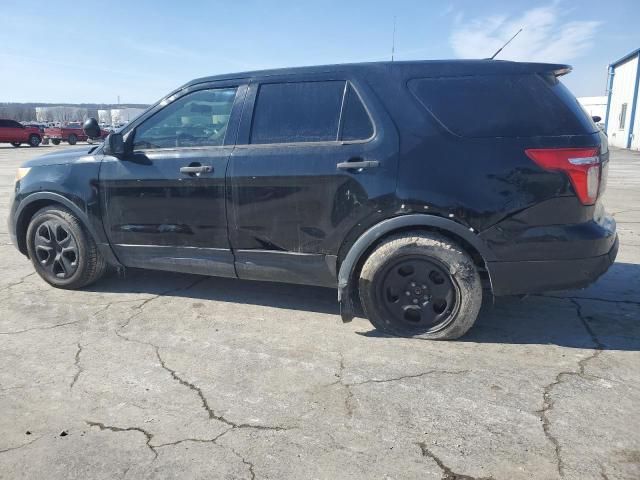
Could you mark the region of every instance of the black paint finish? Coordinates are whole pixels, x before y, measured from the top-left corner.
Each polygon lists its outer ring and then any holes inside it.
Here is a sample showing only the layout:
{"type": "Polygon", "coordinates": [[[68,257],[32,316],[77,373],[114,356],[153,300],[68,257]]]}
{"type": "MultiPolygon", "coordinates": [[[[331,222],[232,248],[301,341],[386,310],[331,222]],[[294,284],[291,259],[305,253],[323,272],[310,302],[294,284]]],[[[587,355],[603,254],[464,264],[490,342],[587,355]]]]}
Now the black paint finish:
{"type": "MultiPolygon", "coordinates": [[[[64,204],[80,218],[110,264],[245,278],[339,287],[343,302],[363,259],[383,236],[412,229],[438,229],[470,250],[489,278],[496,295],[582,285],[597,278],[616,257],[615,224],[606,217],[600,204],[585,206],[578,201],[566,175],[541,169],[523,152],[528,148],[600,147],[603,161],[608,161],[606,137],[577,113],[567,92],[555,97],[558,119],[569,118],[559,135],[470,136],[449,129],[408,87],[416,79],[437,79],[441,89],[448,79],[481,77],[485,83],[504,75],[540,75],[540,81],[525,82],[543,90],[565,66],[493,61],[432,61],[325,66],[243,73],[195,80],[171,93],[122,130],[126,146],[130,146],[137,128],[177,99],[204,88],[238,88],[222,146],[159,148],[128,152],[120,158],[104,154],[103,146],[63,151],[26,162],[29,173],[17,183],[8,228],[19,249],[25,254],[25,230],[34,211],[50,203],[64,204]],[[327,82],[344,87],[352,96],[342,102],[336,138],[312,142],[251,143],[254,112],[261,85],[290,82],[327,82]],[[346,103],[360,100],[372,122],[363,129],[371,138],[342,140],[341,120],[346,103]],[[185,172],[184,168],[207,167],[202,173],[185,172]],[[343,163],[354,162],[354,169],[343,163]]],[[[488,114],[464,109],[464,102],[457,106],[462,120],[488,114]]],[[[513,114],[515,122],[531,112],[503,109],[502,114],[513,114]]],[[[299,138],[313,138],[313,132],[301,132],[299,138]]],[[[501,102],[499,93],[486,103],[501,102]]]]}

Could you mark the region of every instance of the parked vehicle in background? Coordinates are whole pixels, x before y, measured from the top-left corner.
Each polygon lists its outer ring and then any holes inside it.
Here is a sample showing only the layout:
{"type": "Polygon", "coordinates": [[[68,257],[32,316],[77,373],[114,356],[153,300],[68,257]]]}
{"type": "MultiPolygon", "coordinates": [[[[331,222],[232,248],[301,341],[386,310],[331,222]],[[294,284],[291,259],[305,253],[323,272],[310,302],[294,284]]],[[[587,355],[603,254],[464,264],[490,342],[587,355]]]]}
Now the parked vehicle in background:
{"type": "MultiPolygon", "coordinates": [[[[605,272],[615,259],[618,246],[615,221],[605,212],[601,199],[605,189],[609,158],[607,139],[558,78],[571,70],[566,65],[480,60],[356,64],[298,68],[227,75],[194,80],[164,98],[122,129],[110,134],[102,147],[55,153],[24,163],[18,173],[8,230],[18,250],[29,257],[39,275],[56,288],[78,289],[99,279],[107,265],[155,269],[246,279],[337,287],[343,321],[362,311],[377,329],[395,335],[437,339],[459,338],[474,324],[484,295],[516,295],[587,286],[605,272]]],[[[100,130],[96,119],[84,123],[88,134],[98,137],[100,130]]]]}
{"type": "MultiPolygon", "coordinates": [[[[45,129],[45,140],[50,140],[54,145],[58,145],[63,141],[67,142],[71,145],[75,145],[78,141],[87,141],[88,137],[82,128],[82,125],[78,123],[71,123],[58,127],[50,127],[45,129]]],[[[109,132],[105,131],[101,131],[100,139],[105,139],[109,132]]]]}
{"type": "Polygon", "coordinates": [[[39,129],[41,134],[44,135],[44,129],[48,126],[45,124],[34,122],[21,122],[22,125],[26,127],[32,127],[37,128],[39,129]]]}
{"type": "Polygon", "coordinates": [[[19,147],[23,143],[33,147],[39,146],[42,141],[42,135],[43,135],[38,127],[25,126],[16,121],[7,119],[0,119],[0,143],[9,143],[15,147],[19,147]]]}

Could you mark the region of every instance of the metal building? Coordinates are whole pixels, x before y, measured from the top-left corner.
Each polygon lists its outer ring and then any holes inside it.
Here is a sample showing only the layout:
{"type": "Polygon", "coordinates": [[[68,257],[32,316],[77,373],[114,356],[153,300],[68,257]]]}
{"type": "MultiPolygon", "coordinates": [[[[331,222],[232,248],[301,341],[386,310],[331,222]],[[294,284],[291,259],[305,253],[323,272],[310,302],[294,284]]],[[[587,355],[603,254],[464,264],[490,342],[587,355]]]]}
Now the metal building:
{"type": "Polygon", "coordinates": [[[640,113],[638,109],[638,94],[640,79],[640,49],[637,49],[613,63],[609,66],[607,110],[605,120],[605,130],[608,134],[609,144],[618,147],[640,150],[640,113]]]}

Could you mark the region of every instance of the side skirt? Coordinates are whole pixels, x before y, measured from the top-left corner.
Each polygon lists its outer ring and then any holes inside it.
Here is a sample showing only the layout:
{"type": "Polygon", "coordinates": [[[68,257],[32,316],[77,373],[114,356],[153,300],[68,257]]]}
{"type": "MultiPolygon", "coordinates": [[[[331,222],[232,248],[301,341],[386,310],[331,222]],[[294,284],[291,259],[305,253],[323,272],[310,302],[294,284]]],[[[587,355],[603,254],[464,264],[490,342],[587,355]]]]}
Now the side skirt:
{"type": "Polygon", "coordinates": [[[227,249],[190,247],[159,246],[118,244],[113,246],[113,250],[120,261],[126,267],[161,270],[204,275],[236,278],[233,253],[227,249]]]}
{"type": "Polygon", "coordinates": [[[290,283],[330,287],[336,288],[337,284],[337,276],[336,271],[337,257],[333,255],[299,253],[264,250],[234,250],[236,261],[235,266],[239,278],[244,279],[290,283]]]}

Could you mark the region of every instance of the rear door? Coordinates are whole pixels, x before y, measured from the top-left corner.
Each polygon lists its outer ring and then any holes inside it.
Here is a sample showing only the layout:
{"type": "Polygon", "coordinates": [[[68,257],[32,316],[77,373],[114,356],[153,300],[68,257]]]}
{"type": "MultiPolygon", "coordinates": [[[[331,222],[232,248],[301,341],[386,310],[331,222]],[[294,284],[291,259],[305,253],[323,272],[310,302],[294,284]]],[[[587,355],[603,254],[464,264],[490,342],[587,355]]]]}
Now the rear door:
{"type": "Polygon", "coordinates": [[[117,256],[125,266],[158,269],[234,277],[235,273],[227,232],[225,188],[225,177],[228,160],[233,147],[246,86],[235,83],[218,83],[205,86],[193,87],[160,104],[157,110],[144,117],[127,132],[127,141],[133,145],[133,154],[122,160],[106,155],[103,161],[100,176],[102,196],[103,219],[109,240],[117,256]]]}
{"type": "Polygon", "coordinates": [[[236,258],[236,271],[240,278],[336,286],[336,257],[344,237],[358,224],[368,222],[395,193],[397,134],[385,113],[366,86],[347,76],[328,74],[321,77],[306,78],[297,76],[255,80],[250,86],[239,132],[238,142],[230,161],[228,179],[230,191],[229,219],[231,244],[236,258]]]}

